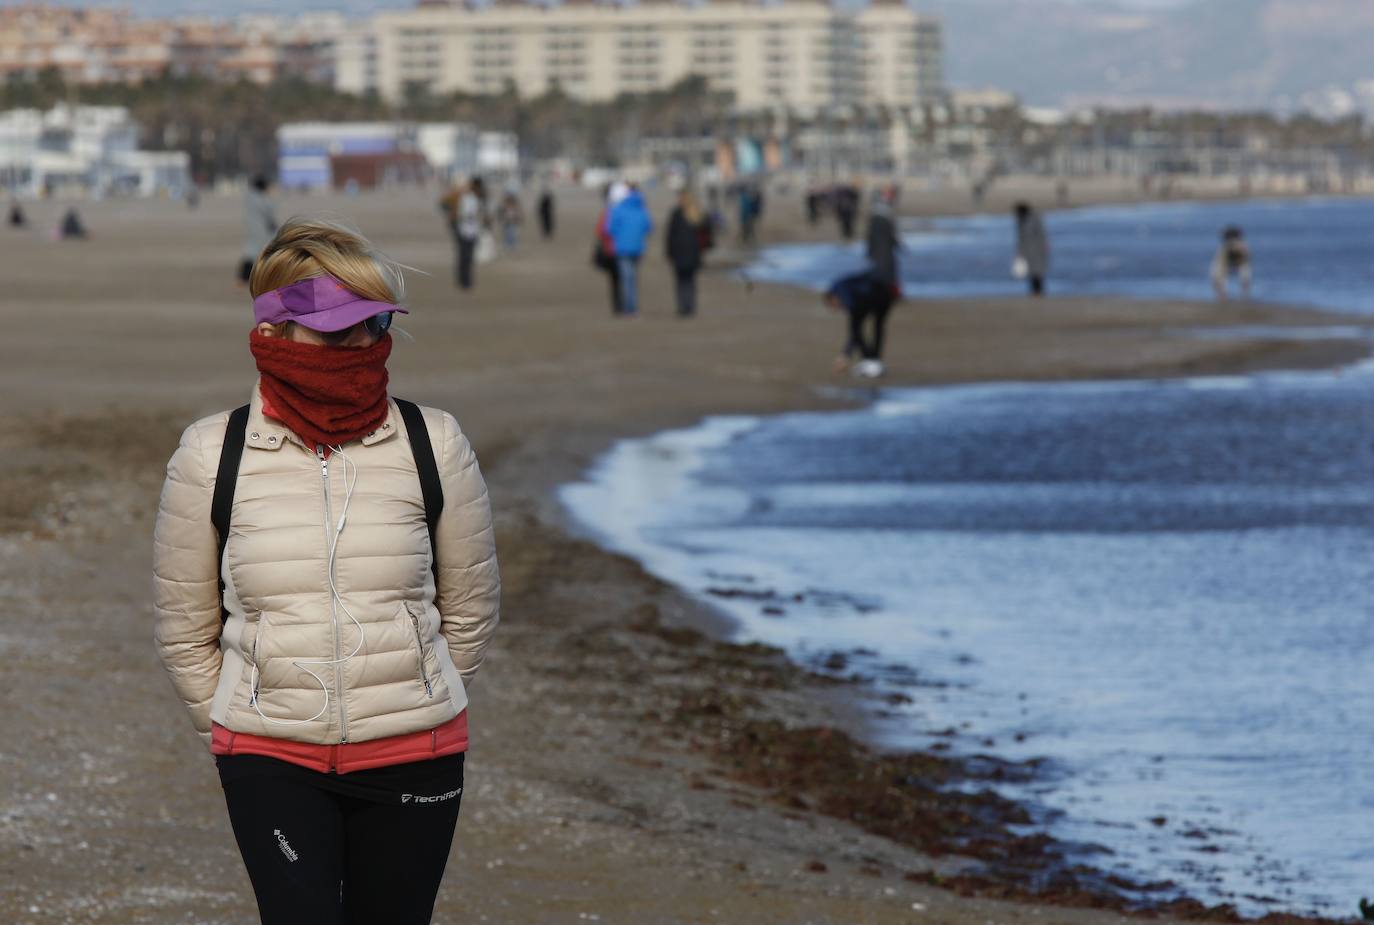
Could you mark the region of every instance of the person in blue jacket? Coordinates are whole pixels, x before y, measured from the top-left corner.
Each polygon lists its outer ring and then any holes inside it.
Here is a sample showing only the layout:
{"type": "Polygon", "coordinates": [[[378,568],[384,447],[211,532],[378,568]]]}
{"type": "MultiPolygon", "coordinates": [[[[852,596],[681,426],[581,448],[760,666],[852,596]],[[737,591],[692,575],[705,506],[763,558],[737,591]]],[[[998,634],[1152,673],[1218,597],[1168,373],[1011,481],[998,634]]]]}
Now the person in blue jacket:
{"type": "Polygon", "coordinates": [[[834,372],[839,373],[849,368],[852,356],[857,352],[862,358],[853,369],[856,375],[867,378],[875,378],[883,375],[885,369],[881,359],[887,315],[901,293],[896,284],[870,269],[844,277],[834,282],[822,297],[829,307],[847,312],[849,325],[849,336],[833,367],[834,372]],[[871,321],[872,337],[868,337],[865,330],[871,321]]]}
{"type": "Polygon", "coordinates": [[[654,225],[638,187],[631,184],[630,192],[613,207],[609,217],[607,230],[613,242],[619,273],[621,301],[621,313],[625,316],[634,316],[637,311],[637,267],[654,225]]]}

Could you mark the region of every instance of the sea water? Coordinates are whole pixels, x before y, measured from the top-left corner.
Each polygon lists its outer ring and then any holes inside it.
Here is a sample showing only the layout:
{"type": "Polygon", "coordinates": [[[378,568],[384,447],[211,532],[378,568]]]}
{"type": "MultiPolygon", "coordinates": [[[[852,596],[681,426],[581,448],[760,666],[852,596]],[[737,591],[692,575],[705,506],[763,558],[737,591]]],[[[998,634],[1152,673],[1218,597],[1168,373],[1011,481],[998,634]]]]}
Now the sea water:
{"type": "Polygon", "coordinates": [[[958,753],[1049,759],[1039,781],[1010,793],[1038,806],[1047,829],[1099,867],[1146,881],[1167,879],[1205,902],[1233,902],[1248,914],[1283,911],[1349,916],[1374,882],[1374,374],[1352,371],[1167,382],[985,385],[886,391],[865,410],[709,419],[698,426],[619,444],[562,497],[577,518],[609,545],[733,616],[737,638],[780,645],[802,664],[836,663],[910,699],[875,727],[881,744],[896,747],[950,743],[958,753]]]}
{"type": "MultiPolygon", "coordinates": [[[[1258,300],[1374,314],[1374,199],[1307,199],[1096,207],[1049,212],[1044,218],[1051,247],[1048,292],[1066,295],[1109,295],[1165,299],[1208,299],[1213,296],[1208,273],[1224,227],[1242,227],[1252,252],[1254,276],[1253,297],[1258,300]]],[[[1010,214],[905,221],[899,267],[904,292],[913,299],[1025,293],[1026,285],[1010,276],[1015,234],[1010,214]]],[[[754,280],[823,288],[840,276],[866,267],[862,244],[793,244],[765,249],[744,273],[754,280]]]]}

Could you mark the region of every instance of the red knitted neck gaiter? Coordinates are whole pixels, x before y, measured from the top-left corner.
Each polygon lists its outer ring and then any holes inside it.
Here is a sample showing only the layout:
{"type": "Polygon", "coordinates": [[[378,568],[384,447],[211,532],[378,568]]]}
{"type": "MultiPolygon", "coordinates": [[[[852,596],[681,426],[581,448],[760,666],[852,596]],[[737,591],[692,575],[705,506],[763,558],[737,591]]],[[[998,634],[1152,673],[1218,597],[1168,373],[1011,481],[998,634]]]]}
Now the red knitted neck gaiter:
{"type": "Polygon", "coordinates": [[[272,414],[310,445],[337,446],[372,432],[382,423],[388,413],[386,363],[393,345],[389,333],[373,345],[364,348],[323,346],[266,336],[255,330],[250,334],[250,348],[261,376],[261,390],[272,414]]]}

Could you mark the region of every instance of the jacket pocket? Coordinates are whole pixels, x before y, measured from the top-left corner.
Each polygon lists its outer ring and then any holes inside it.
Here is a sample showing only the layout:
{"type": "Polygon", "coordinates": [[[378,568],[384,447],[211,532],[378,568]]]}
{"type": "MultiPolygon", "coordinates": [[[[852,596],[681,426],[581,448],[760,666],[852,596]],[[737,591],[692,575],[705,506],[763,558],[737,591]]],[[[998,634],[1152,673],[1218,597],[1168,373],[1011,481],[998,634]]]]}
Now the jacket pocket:
{"type": "Polygon", "coordinates": [[[412,628],[416,645],[417,676],[424,688],[427,697],[433,699],[433,687],[426,664],[427,654],[421,624],[421,620],[424,611],[421,605],[407,602],[405,606],[405,611],[412,628]]]}

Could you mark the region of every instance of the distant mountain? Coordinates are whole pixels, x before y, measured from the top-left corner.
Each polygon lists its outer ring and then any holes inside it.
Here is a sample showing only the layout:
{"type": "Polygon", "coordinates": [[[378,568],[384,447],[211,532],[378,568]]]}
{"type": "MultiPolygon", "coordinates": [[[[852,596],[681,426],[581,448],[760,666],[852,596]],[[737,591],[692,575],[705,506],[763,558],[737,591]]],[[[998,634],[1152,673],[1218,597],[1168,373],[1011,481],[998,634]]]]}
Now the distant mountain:
{"type": "Polygon", "coordinates": [[[945,21],[946,77],[954,85],[996,85],[1019,93],[1027,102],[1049,105],[1088,101],[1153,102],[1168,105],[1318,109],[1331,116],[1355,109],[1374,111],[1374,60],[1368,51],[1374,36],[1373,0],[1196,0],[1178,8],[1151,10],[1111,3],[1086,5],[1055,0],[919,0],[917,8],[940,14],[945,21]]]}

